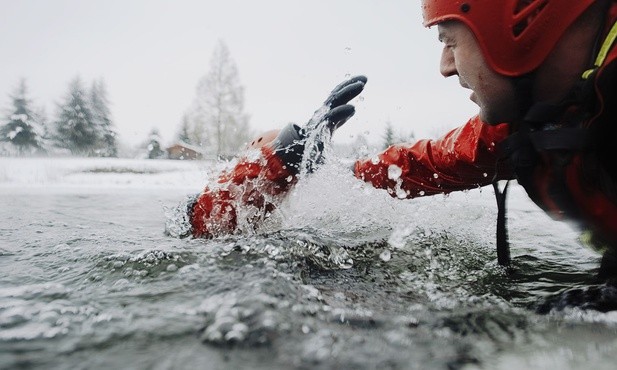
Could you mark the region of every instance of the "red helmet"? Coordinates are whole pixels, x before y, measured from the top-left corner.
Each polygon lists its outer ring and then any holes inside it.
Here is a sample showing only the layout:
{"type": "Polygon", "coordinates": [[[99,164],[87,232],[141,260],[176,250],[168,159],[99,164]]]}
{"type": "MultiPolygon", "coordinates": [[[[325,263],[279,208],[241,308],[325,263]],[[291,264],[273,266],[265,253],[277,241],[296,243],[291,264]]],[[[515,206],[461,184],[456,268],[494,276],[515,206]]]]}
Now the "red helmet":
{"type": "Polygon", "coordinates": [[[465,23],[475,35],[483,51],[488,64],[497,72],[509,76],[520,76],[537,68],[547,57],[566,30],[595,0],[422,0],[422,7],[425,26],[429,27],[444,21],[455,20],[465,23]]]}

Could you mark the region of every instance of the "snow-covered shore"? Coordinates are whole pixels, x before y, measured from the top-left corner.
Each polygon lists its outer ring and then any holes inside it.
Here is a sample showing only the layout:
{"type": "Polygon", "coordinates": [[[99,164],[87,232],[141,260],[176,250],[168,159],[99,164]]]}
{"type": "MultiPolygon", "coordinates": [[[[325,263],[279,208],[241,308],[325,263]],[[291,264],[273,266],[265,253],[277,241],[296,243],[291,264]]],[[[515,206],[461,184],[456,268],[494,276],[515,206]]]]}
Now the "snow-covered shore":
{"type": "Polygon", "coordinates": [[[51,189],[74,188],[133,188],[137,189],[162,188],[168,188],[194,190],[202,189],[216,164],[206,161],[185,161],[103,158],[52,158],[44,157],[32,158],[0,157],[0,188],[38,188],[51,189]]]}

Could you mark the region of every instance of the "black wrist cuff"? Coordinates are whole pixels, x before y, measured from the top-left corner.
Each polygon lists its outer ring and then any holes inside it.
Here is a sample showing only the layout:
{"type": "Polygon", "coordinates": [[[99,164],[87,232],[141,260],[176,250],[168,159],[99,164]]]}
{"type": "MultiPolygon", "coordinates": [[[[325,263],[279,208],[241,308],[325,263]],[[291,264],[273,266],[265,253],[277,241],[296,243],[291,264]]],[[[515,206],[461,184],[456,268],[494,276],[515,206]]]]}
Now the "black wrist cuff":
{"type": "Polygon", "coordinates": [[[299,173],[304,151],[305,143],[305,138],[304,130],[298,125],[291,123],[283,128],[273,142],[274,153],[282,160],[292,174],[296,174],[299,173]]]}

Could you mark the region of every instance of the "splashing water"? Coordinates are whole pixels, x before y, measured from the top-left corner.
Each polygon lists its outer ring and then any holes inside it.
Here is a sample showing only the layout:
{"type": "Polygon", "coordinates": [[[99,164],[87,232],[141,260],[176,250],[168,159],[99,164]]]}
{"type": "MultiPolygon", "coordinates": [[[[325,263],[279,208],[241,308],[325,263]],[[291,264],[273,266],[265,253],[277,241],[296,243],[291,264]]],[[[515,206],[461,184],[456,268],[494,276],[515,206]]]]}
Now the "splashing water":
{"type": "MultiPolygon", "coordinates": [[[[617,322],[614,314],[586,308],[600,295],[608,299],[615,290],[592,281],[599,257],[577,245],[576,233],[563,224],[554,223],[527,201],[523,192],[512,188],[509,219],[514,267],[510,273],[497,265],[494,247],[495,210],[491,193],[480,191],[401,201],[354,178],[345,163],[335,160],[326,147],[326,160],[317,171],[302,178],[269,221],[253,232],[205,240],[173,238],[162,234],[163,206],[173,206],[188,193],[185,189],[92,190],[75,188],[54,192],[5,187],[0,195],[0,216],[5,221],[0,228],[0,368],[124,368],[128,366],[160,368],[253,368],[264,369],[313,368],[371,369],[376,368],[495,369],[516,368],[612,369],[617,346],[614,335],[617,322]],[[549,314],[536,314],[538,306],[549,314]]],[[[107,175],[90,175],[89,184],[107,175]]],[[[149,174],[137,175],[143,184],[149,174]]]]}
{"type": "Polygon", "coordinates": [[[323,162],[324,151],[327,152],[331,150],[331,132],[324,120],[325,117],[329,110],[329,107],[324,105],[316,111],[304,128],[304,129],[307,134],[304,144],[304,151],[301,166],[301,176],[305,176],[314,170],[316,166],[317,166],[323,162]]]}

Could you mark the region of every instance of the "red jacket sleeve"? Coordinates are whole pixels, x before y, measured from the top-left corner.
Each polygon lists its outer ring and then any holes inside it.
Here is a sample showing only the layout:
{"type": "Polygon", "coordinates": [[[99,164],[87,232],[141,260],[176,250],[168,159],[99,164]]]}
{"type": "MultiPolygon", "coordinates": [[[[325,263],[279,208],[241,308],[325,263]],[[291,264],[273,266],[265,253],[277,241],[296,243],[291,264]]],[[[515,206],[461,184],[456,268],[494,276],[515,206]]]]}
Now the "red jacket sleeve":
{"type": "Polygon", "coordinates": [[[508,136],[508,126],[504,124],[493,126],[484,123],[476,116],[460,127],[451,131],[438,140],[421,140],[410,146],[395,145],[380,153],[377,158],[357,161],[354,170],[356,177],[371,183],[374,187],[386,189],[392,196],[400,198],[411,198],[474,188],[490,184],[495,176],[499,179],[511,179],[512,174],[508,167],[498,162],[497,144],[508,136]]]}
{"type": "Polygon", "coordinates": [[[230,172],[222,174],[219,178],[216,186],[205,188],[193,206],[190,218],[193,236],[198,237],[210,237],[234,233],[242,222],[249,226],[254,226],[267,217],[273,211],[280,200],[280,195],[286,192],[295,183],[296,179],[285,167],[279,157],[275,155],[268,146],[260,147],[261,155],[257,158],[244,158],[239,161],[230,172]]]}

